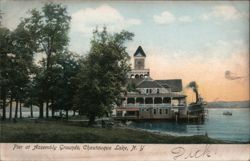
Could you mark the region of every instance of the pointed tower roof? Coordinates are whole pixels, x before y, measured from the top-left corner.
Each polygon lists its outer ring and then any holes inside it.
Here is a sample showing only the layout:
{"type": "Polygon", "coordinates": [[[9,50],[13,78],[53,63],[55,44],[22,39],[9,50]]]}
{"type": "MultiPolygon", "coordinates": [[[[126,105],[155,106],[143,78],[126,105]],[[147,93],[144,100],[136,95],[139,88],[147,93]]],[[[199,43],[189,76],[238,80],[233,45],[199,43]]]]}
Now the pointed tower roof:
{"type": "Polygon", "coordinates": [[[134,57],[138,56],[139,57],[146,57],[146,55],[141,46],[139,46],[134,54],[134,57]]]}

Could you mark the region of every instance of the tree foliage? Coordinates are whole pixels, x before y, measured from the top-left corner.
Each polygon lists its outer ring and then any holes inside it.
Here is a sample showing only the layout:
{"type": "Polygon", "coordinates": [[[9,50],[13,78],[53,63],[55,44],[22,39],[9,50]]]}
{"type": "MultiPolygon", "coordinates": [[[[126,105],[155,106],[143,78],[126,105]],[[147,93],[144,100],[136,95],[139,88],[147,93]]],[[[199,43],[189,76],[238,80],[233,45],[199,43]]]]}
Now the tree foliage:
{"type": "Polygon", "coordinates": [[[57,62],[57,63],[52,66],[52,72],[53,82],[51,82],[50,94],[51,92],[52,94],[52,104],[51,102],[52,109],[59,110],[65,110],[66,112],[66,116],[68,119],[68,111],[70,110],[74,110],[73,107],[73,98],[76,92],[77,87],[76,80],[76,76],[79,70],[79,63],[78,61],[79,57],[75,54],[70,52],[66,52],[66,53],[58,55],[57,62]]]}
{"type": "MultiPolygon", "coordinates": [[[[106,27],[101,31],[96,30],[92,35],[90,52],[84,57],[80,57],[68,50],[68,41],[69,43],[68,33],[70,26],[70,17],[67,12],[66,8],[59,4],[49,3],[44,6],[41,10],[34,9],[29,12],[29,16],[21,21],[15,30],[11,31],[6,28],[0,27],[0,55],[0,89],[1,107],[3,110],[3,119],[6,119],[6,107],[9,102],[12,109],[12,101],[16,102],[15,116],[17,119],[19,106],[20,108],[23,102],[25,106],[31,107],[31,116],[33,115],[32,108],[33,105],[39,106],[40,117],[43,117],[44,111],[44,103],[46,103],[46,116],[49,117],[49,106],[52,110],[52,117],[55,111],[66,111],[67,118],[69,110],[80,111],[80,113],[85,115],[90,119],[90,124],[94,123],[96,117],[110,114],[114,106],[121,104],[126,92],[127,74],[130,70],[130,66],[128,62],[130,58],[126,50],[126,42],[132,40],[133,34],[126,31],[111,34],[107,32],[106,27]],[[43,58],[38,63],[34,61],[35,54],[43,58]]],[[[10,118],[12,117],[12,113],[10,113],[10,118]]],[[[20,117],[22,112],[20,110],[20,117]]]]}
{"type": "Polygon", "coordinates": [[[12,70],[13,72],[12,67],[11,60],[13,56],[13,54],[11,54],[12,45],[11,44],[11,31],[6,28],[0,27],[0,68],[0,103],[1,107],[3,110],[3,115],[2,120],[6,119],[6,102],[8,93],[10,86],[10,82],[11,80],[10,77],[12,70]]]}
{"type": "Polygon", "coordinates": [[[80,71],[78,75],[78,92],[76,97],[76,101],[81,113],[86,114],[90,120],[89,124],[93,124],[96,116],[100,117],[105,113],[110,113],[113,107],[120,104],[126,90],[125,87],[124,89],[127,79],[127,72],[131,69],[128,63],[129,57],[128,53],[126,51],[125,43],[130,40],[132,40],[133,34],[129,32],[125,31],[119,32],[121,33],[109,34],[105,28],[101,32],[97,30],[93,33],[93,37],[91,43],[91,48],[89,54],[82,60],[81,65],[80,71]]]}
{"type": "MultiPolygon", "coordinates": [[[[67,45],[69,40],[68,35],[68,31],[70,26],[69,24],[71,19],[67,12],[66,8],[61,6],[60,4],[56,4],[50,3],[48,4],[44,4],[46,5],[42,8],[42,12],[38,11],[39,10],[34,9],[30,11],[31,16],[27,18],[22,22],[24,25],[24,29],[29,32],[30,35],[32,35],[32,40],[36,43],[37,51],[40,52],[45,52],[47,56],[47,62],[49,57],[54,53],[60,52],[64,50],[67,45]]],[[[50,61],[46,63],[50,65],[50,61]]]]}
{"type": "MultiPolygon", "coordinates": [[[[1,28],[1,55],[1,84],[0,82],[1,88],[2,98],[3,102],[10,98],[11,102],[14,98],[16,100],[23,101],[24,89],[29,81],[29,77],[32,66],[33,54],[30,40],[28,34],[23,28],[21,23],[14,31],[10,31],[4,28],[1,28]]],[[[5,102],[3,107],[5,108],[5,102]]]]}
{"type": "MultiPolygon", "coordinates": [[[[46,117],[48,117],[49,109],[49,101],[52,101],[52,96],[49,91],[52,87],[51,86],[52,82],[54,82],[53,77],[53,70],[55,70],[53,66],[56,62],[56,55],[64,53],[67,49],[68,41],[69,43],[68,33],[70,26],[70,21],[71,17],[68,14],[66,8],[59,4],[49,3],[44,6],[41,11],[34,9],[30,11],[30,17],[24,19],[21,23],[23,26],[25,31],[31,35],[31,41],[34,46],[34,51],[41,53],[45,53],[46,56],[42,62],[43,64],[42,74],[39,73],[38,78],[39,80],[43,80],[39,86],[41,86],[41,91],[43,98],[46,103],[46,117]]],[[[40,117],[43,117],[42,110],[44,105],[40,103],[40,117]]]]}

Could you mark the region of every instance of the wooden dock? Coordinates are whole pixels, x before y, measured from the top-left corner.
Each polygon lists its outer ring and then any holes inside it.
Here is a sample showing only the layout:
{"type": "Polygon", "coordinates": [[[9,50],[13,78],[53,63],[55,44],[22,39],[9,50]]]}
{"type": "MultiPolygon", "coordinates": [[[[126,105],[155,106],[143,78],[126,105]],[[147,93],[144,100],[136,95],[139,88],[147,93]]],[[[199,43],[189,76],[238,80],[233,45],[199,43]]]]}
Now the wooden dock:
{"type": "Polygon", "coordinates": [[[176,117],[160,118],[141,118],[134,116],[117,116],[113,117],[114,120],[121,121],[173,121],[180,122],[178,121],[183,122],[191,122],[204,121],[205,117],[204,116],[206,115],[201,114],[203,115],[190,115],[178,117],[176,119],[176,117]]]}

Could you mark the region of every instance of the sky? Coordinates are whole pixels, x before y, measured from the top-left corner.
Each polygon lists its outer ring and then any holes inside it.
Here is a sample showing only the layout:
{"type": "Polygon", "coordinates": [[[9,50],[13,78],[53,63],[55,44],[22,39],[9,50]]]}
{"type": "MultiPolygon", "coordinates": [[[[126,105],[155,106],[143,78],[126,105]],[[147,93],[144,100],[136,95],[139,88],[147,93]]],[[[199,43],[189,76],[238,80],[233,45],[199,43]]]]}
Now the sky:
{"type": "MultiPolygon", "coordinates": [[[[119,32],[124,29],[135,34],[134,40],[126,44],[128,53],[132,56],[139,45],[141,45],[146,54],[146,67],[150,69],[152,79],[182,79],[185,93],[189,96],[190,101],[194,98],[194,94],[184,87],[191,81],[196,81],[199,86],[199,90],[203,98],[208,101],[236,101],[249,100],[249,1],[143,1],[86,1],[74,0],[68,1],[56,1],[56,3],[60,3],[67,8],[68,12],[71,17],[71,28],[69,33],[70,41],[69,46],[70,50],[82,55],[87,54],[90,48],[90,40],[92,35],[92,31],[97,27],[101,29],[105,25],[110,33],[119,32]]],[[[35,1],[27,0],[23,1],[17,0],[0,0],[0,8],[3,13],[2,25],[14,31],[21,18],[28,17],[28,10],[35,8],[40,9],[47,2],[54,2],[46,0],[35,1]]]]}

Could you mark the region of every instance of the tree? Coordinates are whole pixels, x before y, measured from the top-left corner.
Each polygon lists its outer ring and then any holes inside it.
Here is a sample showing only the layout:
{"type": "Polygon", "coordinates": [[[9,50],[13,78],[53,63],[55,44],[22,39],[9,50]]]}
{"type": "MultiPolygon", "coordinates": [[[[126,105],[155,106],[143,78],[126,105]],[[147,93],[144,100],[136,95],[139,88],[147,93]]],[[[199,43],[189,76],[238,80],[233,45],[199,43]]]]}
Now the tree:
{"type": "Polygon", "coordinates": [[[1,107],[3,110],[3,114],[2,119],[5,120],[6,118],[6,103],[9,90],[10,76],[10,74],[12,70],[12,66],[11,61],[13,57],[13,54],[11,54],[12,47],[11,38],[11,31],[6,28],[2,27],[0,27],[0,68],[0,103],[1,107]]]}
{"type": "Polygon", "coordinates": [[[77,87],[76,78],[75,78],[79,70],[78,56],[70,52],[65,52],[65,53],[57,55],[58,56],[56,59],[57,63],[52,67],[53,74],[52,85],[50,89],[50,93],[52,93],[52,104],[51,102],[52,111],[57,110],[65,110],[66,112],[66,117],[68,120],[68,111],[73,109],[73,96],[75,95],[77,87]]]}
{"type": "Polygon", "coordinates": [[[124,94],[126,90],[125,85],[127,81],[127,74],[130,69],[130,66],[128,62],[129,56],[126,51],[125,42],[129,40],[132,40],[133,34],[129,32],[125,31],[119,32],[121,33],[110,34],[106,31],[106,27],[100,33],[97,29],[93,34],[93,37],[91,43],[91,48],[89,54],[82,60],[81,65],[80,71],[78,75],[78,90],[77,95],[75,99],[79,108],[81,114],[85,114],[89,119],[89,125],[94,124],[96,116],[97,117],[103,116],[104,113],[111,113],[112,108],[116,105],[121,104],[124,94]]]}
{"type": "Polygon", "coordinates": [[[28,32],[24,30],[24,24],[20,23],[17,28],[16,28],[12,34],[12,41],[13,47],[12,51],[15,55],[14,64],[14,70],[12,73],[12,79],[11,95],[16,101],[16,110],[15,117],[17,117],[17,113],[18,103],[19,102],[20,113],[20,117],[22,117],[22,103],[24,103],[25,96],[25,92],[28,87],[30,81],[30,77],[32,73],[31,71],[33,67],[33,57],[36,44],[30,39],[30,36],[28,32]]]}
{"type": "Polygon", "coordinates": [[[195,93],[196,97],[196,104],[199,100],[199,96],[198,89],[198,85],[195,81],[191,81],[187,86],[187,87],[192,89],[195,93]]]}
{"type": "Polygon", "coordinates": [[[45,87],[44,82],[46,81],[45,78],[45,61],[43,58],[39,63],[40,65],[35,66],[34,71],[34,78],[33,76],[32,84],[33,88],[31,90],[34,92],[32,96],[32,100],[33,104],[38,106],[39,108],[39,117],[42,118],[43,118],[44,114],[43,111],[45,96],[45,87]]]}
{"type": "Polygon", "coordinates": [[[136,84],[135,83],[131,81],[132,82],[128,82],[127,87],[127,91],[130,92],[138,92],[138,90],[136,90],[136,84]]]}
{"type": "MultiPolygon", "coordinates": [[[[48,3],[42,8],[42,12],[38,11],[39,10],[34,9],[30,11],[31,16],[23,20],[24,25],[24,29],[31,35],[32,35],[31,39],[36,45],[36,51],[45,53],[46,57],[44,61],[45,61],[45,68],[44,75],[45,79],[43,91],[45,97],[46,107],[46,117],[48,117],[49,100],[52,98],[49,92],[51,79],[51,72],[53,64],[54,63],[52,59],[53,55],[63,52],[66,48],[69,40],[68,35],[69,27],[70,27],[69,23],[71,18],[68,15],[66,8],[58,4],[48,3]]],[[[44,109],[41,106],[40,109],[44,109]]],[[[42,117],[42,114],[39,116],[42,117]]]]}
{"type": "MultiPolygon", "coordinates": [[[[32,63],[33,55],[30,49],[29,42],[27,38],[27,34],[23,30],[22,26],[19,25],[15,31],[11,32],[7,29],[1,28],[1,50],[1,65],[1,95],[3,102],[3,120],[6,116],[5,112],[6,100],[10,98],[10,120],[12,117],[12,102],[15,98],[16,103],[20,102],[21,97],[23,94],[23,89],[29,80],[29,69],[32,63]]],[[[17,114],[14,115],[17,117],[17,114]]],[[[21,112],[20,115],[21,117],[21,112]]]]}
{"type": "Polygon", "coordinates": [[[2,15],[4,14],[1,10],[0,8],[0,28],[2,25],[2,20],[3,16],[2,15]]]}
{"type": "Polygon", "coordinates": [[[24,106],[29,107],[30,107],[30,117],[33,118],[33,105],[38,105],[36,97],[35,97],[37,93],[38,93],[36,88],[35,87],[35,82],[34,78],[36,73],[35,70],[36,68],[33,67],[32,71],[32,75],[30,80],[26,87],[24,89],[25,92],[24,97],[24,106]]]}

